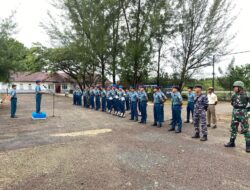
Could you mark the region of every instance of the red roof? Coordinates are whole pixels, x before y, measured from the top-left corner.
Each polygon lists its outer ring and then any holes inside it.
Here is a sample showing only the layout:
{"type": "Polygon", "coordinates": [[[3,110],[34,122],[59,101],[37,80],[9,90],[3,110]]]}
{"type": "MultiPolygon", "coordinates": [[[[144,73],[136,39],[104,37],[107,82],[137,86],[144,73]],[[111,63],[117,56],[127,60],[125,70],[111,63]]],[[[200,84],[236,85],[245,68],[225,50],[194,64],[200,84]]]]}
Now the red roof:
{"type": "Polygon", "coordinates": [[[56,73],[38,72],[34,73],[24,72],[17,72],[19,73],[14,73],[11,77],[11,81],[14,82],[37,82],[35,81],[40,80],[43,82],[64,83],[68,83],[68,82],[72,83],[73,81],[69,76],[64,73],[56,73]]]}

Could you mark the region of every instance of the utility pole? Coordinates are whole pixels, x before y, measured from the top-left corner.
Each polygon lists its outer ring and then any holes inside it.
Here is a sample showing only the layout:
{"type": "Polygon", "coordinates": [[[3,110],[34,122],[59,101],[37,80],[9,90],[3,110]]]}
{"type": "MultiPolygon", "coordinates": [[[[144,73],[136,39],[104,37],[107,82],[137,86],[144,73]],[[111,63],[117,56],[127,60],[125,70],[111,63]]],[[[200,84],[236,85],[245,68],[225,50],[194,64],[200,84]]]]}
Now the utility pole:
{"type": "Polygon", "coordinates": [[[215,88],[215,55],[213,55],[213,71],[212,75],[213,73],[212,86],[214,90],[215,88]]]}

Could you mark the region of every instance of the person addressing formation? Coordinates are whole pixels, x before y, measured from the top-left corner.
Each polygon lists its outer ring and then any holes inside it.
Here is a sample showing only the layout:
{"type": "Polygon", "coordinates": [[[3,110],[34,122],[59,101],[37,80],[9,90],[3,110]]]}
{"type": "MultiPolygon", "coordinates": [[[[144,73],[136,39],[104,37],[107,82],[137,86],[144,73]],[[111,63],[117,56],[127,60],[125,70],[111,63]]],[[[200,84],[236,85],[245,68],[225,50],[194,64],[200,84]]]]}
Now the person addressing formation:
{"type": "Polygon", "coordinates": [[[42,94],[46,93],[42,91],[41,86],[41,82],[42,81],[38,80],[36,82],[35,92],[36,106],[36,111],[32,113],[32,119],[35,120],[46,119],[47,115],[46,117],[46,113],[42,112],[41,113],[41,108],[42,94]]]}

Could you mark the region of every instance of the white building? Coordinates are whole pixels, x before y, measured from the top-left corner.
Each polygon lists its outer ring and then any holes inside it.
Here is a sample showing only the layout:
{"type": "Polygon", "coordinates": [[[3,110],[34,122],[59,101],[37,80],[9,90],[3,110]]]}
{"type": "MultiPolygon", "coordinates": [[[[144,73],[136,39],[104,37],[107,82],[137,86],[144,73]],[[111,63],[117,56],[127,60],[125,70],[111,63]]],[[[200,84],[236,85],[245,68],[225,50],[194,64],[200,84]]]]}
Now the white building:
{"type": "Polygon", "coordinates": [[[45,72],[27,73],[29,72],[19,72],[12,75],[9,83],[0,82],[0,93],[5,93],[11,89],[11,84],[16,84],[17,86],[17,92],[20,93],[34,93],[35,88],[37,80],[41,80],[43,85],[49,90],[53,92],[60,93],[66,93],[74,89],[75,85],[73,80],[67,75],[63,73],[53,73],[53,74],[45,72]]]}

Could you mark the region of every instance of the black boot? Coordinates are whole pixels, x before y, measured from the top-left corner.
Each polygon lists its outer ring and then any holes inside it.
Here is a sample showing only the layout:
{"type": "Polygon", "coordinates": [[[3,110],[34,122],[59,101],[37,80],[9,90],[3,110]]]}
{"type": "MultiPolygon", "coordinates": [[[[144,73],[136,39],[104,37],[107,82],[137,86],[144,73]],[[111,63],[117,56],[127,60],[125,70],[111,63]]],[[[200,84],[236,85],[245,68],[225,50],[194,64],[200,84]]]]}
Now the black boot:
{"type": "Polygon", "coordinates": [[[207,141],[208,140],[207,135],[203,135],[201,139],[200,137],[200,141],[207,141]]]}
{"type": "Polygon", "coordinates": [[[235,139],[230,139],[230,141],[226,144],[223,146],[228,147],[235,147],[235,139]]]}
{"type": "Polygon", "coordinates": [[[155,124],[152,124],[152,126],[157,126],[157,123],[153,123],[155,124]]]}
{"type": "Polygon", "coordinates": [[[201,138],[200,137],[199,133],[196,133],[191,137],[195,139],[201,138]]]}
{"type": "Polygon", "coordinates": [[[250,153],[250,141],[248,141],[250,140],[246,141],[246,152],[249,153],[250,153]]]}
{"type": "Polygon", "coordinates": [[[158,128],[161,128],[162,127],[162,123],[158,123],[160,124],[156,127],[158,128]]]}

